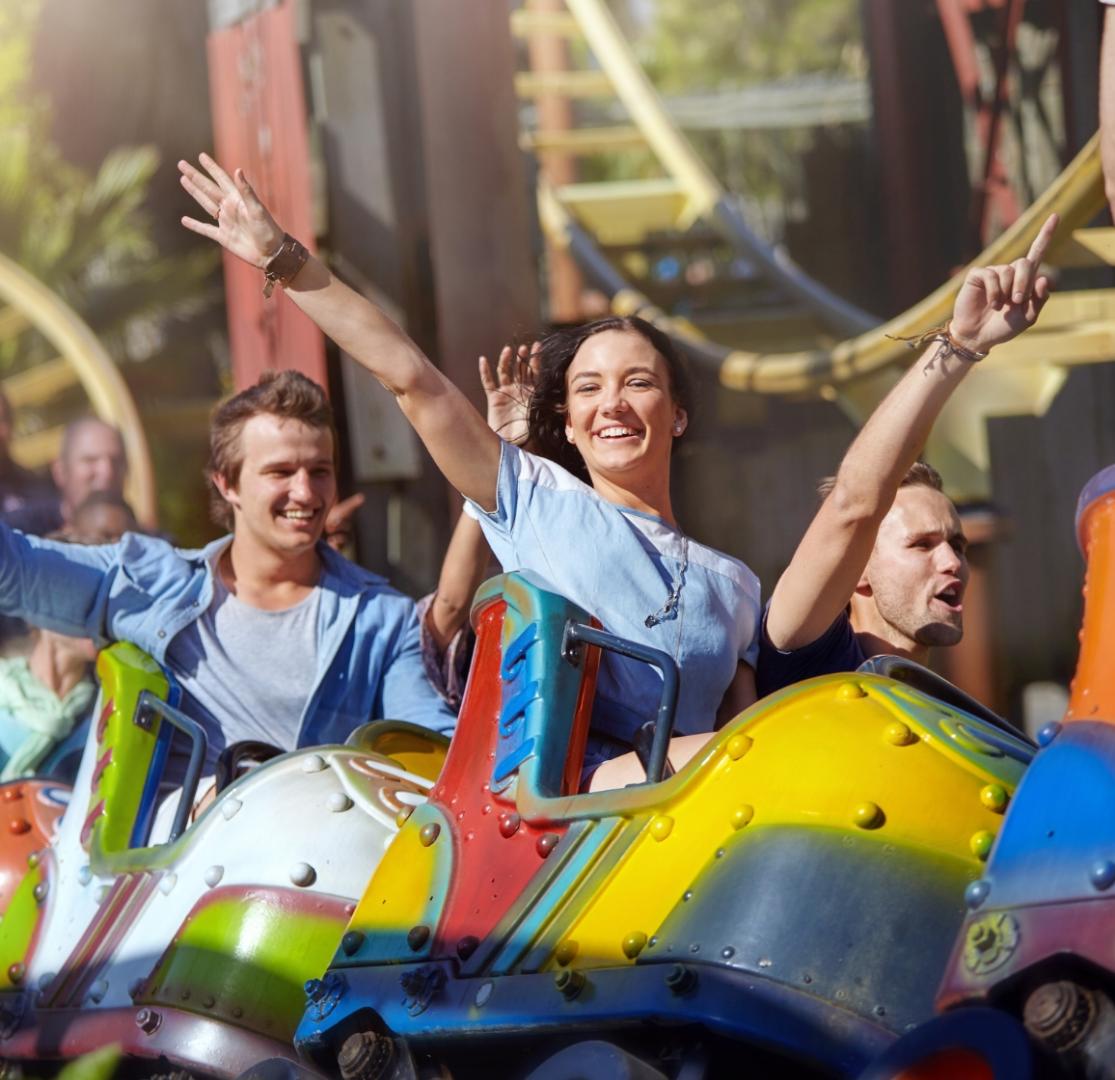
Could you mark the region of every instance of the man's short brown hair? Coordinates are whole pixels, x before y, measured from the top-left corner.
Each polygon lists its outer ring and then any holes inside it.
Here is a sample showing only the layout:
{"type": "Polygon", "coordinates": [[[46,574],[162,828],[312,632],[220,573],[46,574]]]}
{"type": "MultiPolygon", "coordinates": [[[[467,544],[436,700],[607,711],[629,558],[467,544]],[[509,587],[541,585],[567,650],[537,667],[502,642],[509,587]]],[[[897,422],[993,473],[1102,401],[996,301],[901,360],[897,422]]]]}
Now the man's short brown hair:
{"type": "MultiPolygon", "coordinates": [[[[943,491],[943,481],[936,469],[923,461],[916,461],[907,472],[899,484],[899,488],[914,486],[925,486],[937,491],[943,491]]],[[[827,498],[834,488],[836,483],[836,476],[830,476],[822,479],[818,484],[818,493],[822,501],[827,498]]]]}
{"type": "Polygon", "coordinates": [[[217,406],[212,415],[210,429],[210,454],[206,472],[210,487],[210,506],[212,519],[222,527],[231,528],[233,523],[232,509],[217,488],[213,478],[219,474],[231,486],[238,484],[244,458],[241,435],[246,422],[256,415],[271,415],[279,418],[299,421],[311,427],[325,429],[332,433],[334,460],[338,452],[337,435],[332,410],[324,391],[319,385],[296,370],[268,371],[261,375],[257,383],[217,406]]]}

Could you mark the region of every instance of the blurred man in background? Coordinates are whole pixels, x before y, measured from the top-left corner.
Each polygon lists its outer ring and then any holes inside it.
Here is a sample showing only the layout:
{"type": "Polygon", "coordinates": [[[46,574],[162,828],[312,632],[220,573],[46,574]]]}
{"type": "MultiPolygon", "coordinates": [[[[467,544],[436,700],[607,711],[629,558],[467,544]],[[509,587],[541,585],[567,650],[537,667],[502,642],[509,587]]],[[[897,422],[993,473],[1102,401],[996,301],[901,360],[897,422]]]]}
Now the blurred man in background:
{"type": "Polygon", "coordinates": [[[122,499],[127,470],[127,462],[122,437],[114,427],[95,417],[83,417],[66,425],[58,458],[50,468],[58,493],[42,495],[9,512],[2,513],[4,523],[28,533],[41,536],[71,527],[76,509],[94,493],[106,493],[122,499]]]}

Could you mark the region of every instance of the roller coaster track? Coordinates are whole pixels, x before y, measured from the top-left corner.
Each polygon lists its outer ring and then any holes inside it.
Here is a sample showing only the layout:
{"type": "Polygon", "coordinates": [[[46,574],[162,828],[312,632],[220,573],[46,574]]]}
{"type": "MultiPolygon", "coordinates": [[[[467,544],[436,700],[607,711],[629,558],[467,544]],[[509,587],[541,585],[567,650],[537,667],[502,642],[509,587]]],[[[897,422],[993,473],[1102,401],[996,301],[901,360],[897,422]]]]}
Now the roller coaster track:
{"type": "MultiPolygon", "coordinates": [[[[593,285],[605,292],[617,312],[645,316],[680,342],[699,361],[716,368],[723,386],[756,394],[819,395],[837,401],[856,421],[865,417],[914,357],[901,339],[946,321],[966,267],[909,310],[882,324],[809,278],[784,252],[763,242],[744,222],[737,202],[722,189],[674,123],[602,0],[567,0],[565,21],[523,8],[513,29],[521,36],[544,32],[583,37],[599,67],[599,72],[568,72],[565,78],[588,75],[585,85],[599,96],[608,86],[632,118],[633,129],[616,129],[622,143],[640,141],[652,150],[669,178],[657,190],[674,194],[675,226],[683,229],[699,219],[712,226],[784,294],[793,298],[844,339],[832,346],[791,352],[748,352],[712,342],[689,322],[663,312],[610,260],[599,237],[602,218],[580,196],[577,185],[559,189],[539,180],[539,220],[551,244],[569,251],[593,285]]],[[[956,497],[979,499],[989,495],[989,453],[985,421],[989,416],[1040,414],[1052,403],[1072,366],[1115,359],[1115,289],[1064,291],[1053,296],[1037,328],[997,351],[971,375],[937,424],[929,452],[956,497]]],[[[1048,262],[1054,267],[1075,268],[1115,264],[1115,230],[1087,228],[1106,203],[1095,137],[1015,223],[973,260],[973,265],[1008,262],[1024,254],[1049,212],[1058,211],[1063,223],[1048,262]]],[[[573,131],[557,137],[539,133],[524,139],[530,149],[606,146],[606,135],[573,131]]],[[[543,87],[520,86],[520,92],[540,92],[543,87]]]]}
{"type": "MultiPolygon", "coordinates": [[[[6,378],[2,384],[15,412],[47,404],[58,394],[80,382],[94,414],[121,430],[129,463],[128,496],[141,523],[153,525],[157,520],[155,479],[146,437],[135,405],[124,379],[89,327],[56,294],[8,258],[0,254],[0,340],[14,340],[31,329],[38,330],[57,352],[57,357],[6,378]]],[[[15,458],[28,467],[42,467],[57,454],[62,432],[59,427],[17,436],[12,446],[15,458]]]]}

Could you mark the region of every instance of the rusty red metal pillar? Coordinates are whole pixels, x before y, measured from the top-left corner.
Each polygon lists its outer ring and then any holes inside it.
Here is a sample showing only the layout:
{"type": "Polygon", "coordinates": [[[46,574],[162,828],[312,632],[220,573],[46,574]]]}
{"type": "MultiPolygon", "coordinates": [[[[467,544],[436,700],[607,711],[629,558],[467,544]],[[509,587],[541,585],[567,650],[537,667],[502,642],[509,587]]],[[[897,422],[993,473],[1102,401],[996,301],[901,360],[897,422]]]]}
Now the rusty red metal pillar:
{"type": "Polygon", "coordinates": [[[1025,6],[1025,0],[936,0],[960,90],[967,106],[974,116],[977,141],[982,160],[973,184],[969,218],[970,244],[974,250],[981,250],[996,235],[1016,220],[1020,212],[1020,205],[1000,152],[1003,115],[1010,103],[1010,64],[1025,6]],[[994,44],[994,82],[990,93],[985,92],[977,54],[977,41],[972,22],[973,15],[997,12],[997,40],[994,44]]]}
{"type": "MultiPolygon", "coordinates": [[[[581,318],[581,296],[584,286],[583,278],[571,253],[547,241],[547,251],[549,318],[555,322],[573,322],[581,318]]],[[[531,71],[542,76],[569,71],[569,52],[567,40],[557,32],[533,32],[528,39],[528,52],[531,71]]],[[[537,126],[540,131],[552,132],[569,131],[574,125],[573,104],[567,96],[554,92],[539,93],[536,100],[537,126]]],[[[552,187],[557,188],[576,182],[578,171],[576,158],[568,152],[556,150],[543,150],[538,155],[540,171],[552,187]]],[[[528,0],[527,11],[544,15],[560,15],[567,11],[563,0],[528,0]]]]}
{"type": "MultiPolygon", "coordinates": [[[[294,0],[283,1],[243,17],[238,9],[231,9],[227,23],[220,21],[221,5],[212,6],[216,17],[207,41],[216,157],[228,170],[240,166],[284,227],[314,250],[314,237],[307,112],[294,0]]],[[[231,359],[237,390],[254,383],[265,369],[297,369],[327,388],[324,340],[320,332],[279,289],[268,301],[262,297],[262,273],[225,252],[224,265],[231,359]]]]}

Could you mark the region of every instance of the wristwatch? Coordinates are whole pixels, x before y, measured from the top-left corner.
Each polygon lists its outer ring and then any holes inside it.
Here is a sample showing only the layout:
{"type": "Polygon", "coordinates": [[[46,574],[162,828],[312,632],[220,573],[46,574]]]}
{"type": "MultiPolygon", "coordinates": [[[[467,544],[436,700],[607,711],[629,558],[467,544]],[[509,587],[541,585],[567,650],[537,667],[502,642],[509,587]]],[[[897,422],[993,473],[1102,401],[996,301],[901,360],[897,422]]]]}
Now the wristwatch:
{"type": "Polygon", "coordinates": [[[263,293],[265,298],[269,298],[276,283],[283,287],[289,284],[302,268],[309,257],[309,252],[298,240],[288,234],[284,234],[282,242],[277,252],[269,259],[264,268],[265,282],[263,293]]]}

